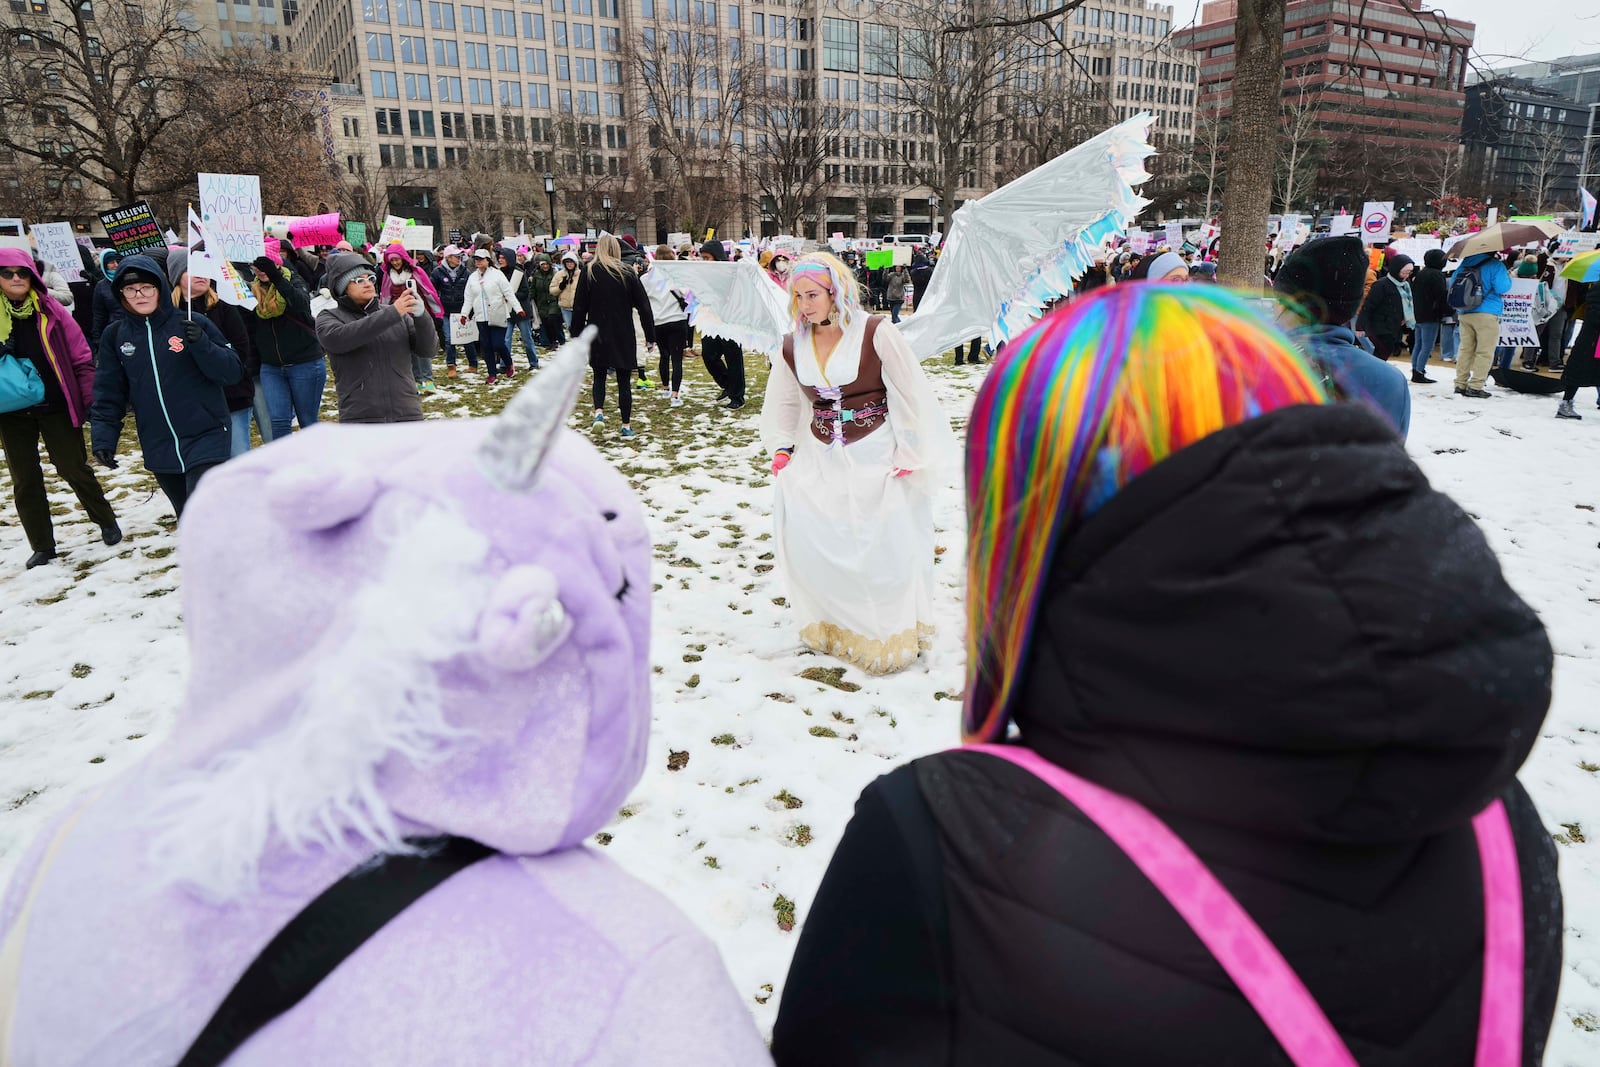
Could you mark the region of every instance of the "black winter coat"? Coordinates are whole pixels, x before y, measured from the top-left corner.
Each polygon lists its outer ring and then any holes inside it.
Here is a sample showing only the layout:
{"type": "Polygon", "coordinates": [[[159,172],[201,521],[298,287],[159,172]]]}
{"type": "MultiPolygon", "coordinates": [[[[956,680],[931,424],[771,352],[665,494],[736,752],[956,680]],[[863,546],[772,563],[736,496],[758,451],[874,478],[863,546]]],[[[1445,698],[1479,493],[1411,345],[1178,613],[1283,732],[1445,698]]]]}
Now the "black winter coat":
{"type": "Polygon", "coordinates": [[[1370,336],[1388,342],[1388,348],[1397,348],[1401,342],[1405,327],[1403,302],[1398,288],[1398,284],[1392,276],[1385,274],[1377,280],[1369,291],[1357,319],[1357,328],[1370,336]]]}
{"type": "Polygon", "coordinates": [[[92,297],[92,305],[91,328],[88,334],[91,345],[98,355],[100,340],[105,330],[112,320],[123,315],[124,311],[113,292],[110,280],[102,279],[95,284],[92,297]]]}
{"type": "Polygon", "coordinates": [[[572,335],[576,336],[590,323],[598,328],[598,336],[590,350],[589,365],[597,371],[615,370],[631,374],[637,366],[637,339],[633,329],[632,311],[637,309],[646,341],[654,345],[656,339],[654,319],[648,296],[638,276],[630,268],[620,277],[592,263],[580,270],[573,304],[572,335]]]}
{"type": "MultiPolygon", "coordinates": [[[[1538,736],[1550,695],[1552,652],[1536,615],[1508,587],[1482,534],[1452,500],[1432,490],[1386,424],[1358,404],[1283,409],[1210,436],[1145,472],[1064,537],[1053,558],[1014,709],[1021,740],[1051,761],[1153,809],[1201,858],[1286,957],[1363,1067],[1472,1064],[1478,1023],[1484,938],[1480,862],[1470,818],[1495,796],[1506,800],[1518,849],[1525,914],[1524,1064],[1540,1062],[1561,970],[1562,907],[1553,843],[1513,774],[1538,736]],[[1395,546],[1449,544],[1428,568],[1395,546]]],[[[1185,922],[1122,852],[1072,804],[1027,772],[979,752],[928,756],[869,785],[804,922],[772,1041],[777,1065],[1089,1067],[1288,1064],[1275,1039],[1185,922]]]]}
{"type": "Polygon", "coordinates": [[[293,279],[298,276],[286,272],[289,268],[280,267],[269,274],[269,279],[284,299],[286,308],[282,314],[271,318],[261,318],[252,312],[249,317],[249,327],[258,370],[261,363],[277,366],[298,365],[323,358],[323,350],[318,342],[307,290],[293,279]]]}
{"type": "MultiPolygon", "coordinates": [[[[147,318],[125,312],[103,332],[98,356],[91,413],[91,451],[116,450],[128,406],[132,406],[146,470],[159,474],[183,473],[204,465],[223,462],[230,457],[231,422],[224,387],[238,382],[243,374],[242,362],[219,329],[202,315],[192,319],[203,335],[197,344],[186,339],[186,321],[172,303],[170,290],[162,285],[157,310],[147,318]]],[[[121,271],[133,267],[164,278],[164,273],[151,258],[136,254],[123,260],[121,271]]]]}
{"type": "Polygon", "coordinates": [[[430,275],[438,293],[445,312],[459,315],[462,310],[466,285],[473,269],[464,260],[460,267],[453,270],[446,264],[442,263],[433,270],[430,275]]]}
{"type": "Polygon", "coordinates": [[[252,408],[254,397],[254,381],[260,372],[260,359],[256,356],[241,310],[218,299],[203,313],[219,330],[240,359],[243,371],[239,380],[224,390],[229,411],[238,411],[252,408]]]}
{"type": "Polygon", "coordinates": [[[1600,387],[1600,284],[1590,284],[1587,290],[1582,325],[1571,348],[1562,380],[1567,386],[1588,387],[1600,387]]]}
{"type": "Polygon", "coordinates": [[[1414,308],[1414,318],[1417,323],[1439,323],[1456,315],[1456,310],[1450,307],[1448,301],[1448,281],[1443,271],[1437,268],[1426,267],[1415,273],[1411,280],[1414,308]]]}

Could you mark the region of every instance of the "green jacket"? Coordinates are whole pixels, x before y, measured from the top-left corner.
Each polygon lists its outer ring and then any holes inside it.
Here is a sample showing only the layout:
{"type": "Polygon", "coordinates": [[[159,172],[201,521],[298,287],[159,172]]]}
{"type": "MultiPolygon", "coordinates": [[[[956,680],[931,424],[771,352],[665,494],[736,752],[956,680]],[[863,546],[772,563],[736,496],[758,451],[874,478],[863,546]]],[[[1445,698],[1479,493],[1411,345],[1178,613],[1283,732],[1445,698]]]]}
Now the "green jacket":
{"type": "Polygon", "coordinates": [[[530,261],[530,268],[534,274],[531,288],[538,316],[542,319],[560,315],[559,296],[551,291],[550,283],[555,276],[554,263],[548,255],[542,254],[530,261]],[[552,269],[548,274],[541,267],[545,264],[551,265],[552,269]]]}

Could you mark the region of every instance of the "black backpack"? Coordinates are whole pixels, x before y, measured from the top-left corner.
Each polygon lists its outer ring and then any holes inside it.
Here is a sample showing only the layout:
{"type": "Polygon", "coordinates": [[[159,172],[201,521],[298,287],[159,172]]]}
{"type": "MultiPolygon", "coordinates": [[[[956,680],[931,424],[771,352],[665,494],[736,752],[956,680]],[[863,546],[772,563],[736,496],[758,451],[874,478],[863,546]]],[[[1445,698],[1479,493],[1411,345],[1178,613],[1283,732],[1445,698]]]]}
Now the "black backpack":
{"type": "Polygon", "coordinates": [[[1485,294],[1480,266],[1458,269],[1452,279],[1448,295],[1448,302],[1451,307],[1463,312],[1474,312],[1483,302],[1485,294]]]}

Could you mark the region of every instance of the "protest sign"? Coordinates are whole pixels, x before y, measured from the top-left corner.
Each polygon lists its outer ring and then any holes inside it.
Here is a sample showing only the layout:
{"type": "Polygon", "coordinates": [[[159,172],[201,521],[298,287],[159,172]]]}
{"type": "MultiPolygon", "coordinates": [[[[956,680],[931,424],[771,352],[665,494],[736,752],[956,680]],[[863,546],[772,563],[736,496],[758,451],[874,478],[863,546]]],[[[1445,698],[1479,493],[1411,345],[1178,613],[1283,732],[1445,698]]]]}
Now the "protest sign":
{"type": "Polygon", "coordinates": [[[291,239],[293,247],[300,248],[322,245],[333,246],[343,239],[339,229],[340,215],[338,211],[306,217],[295,220],[291,228],[291,239]]]}
{"type": "Polygon", "coordinates": [[[190,254],[188,264],[189,273],[196,276],[210,278],[219,297],[226,303],[253,310],[257,305],[257,301],[247,282],[225,258],[205,251],[195,251],[190,254]]]}
{"type": "Polygon", "coordinates": [[[1299,229],[1302,217],[1298,214],[1286,214],[1281,217],[1279,231],[1274,243],[1276,248],[1283,249],[1291,248],[1299,238],[1299,229]]]}
{"type": "Polygon", "coordinates": [[[1180,222],[1173,221],[1165,223],[1165,241],[1170,248],[1175,251],[1181,249],[1183,242],[1183,234],[1180,222]]]}
{"type": "Polygon", "coordinates": [[[387,215],[376,243],[380,247],[387,247],[391,244],[402,240],[405,228],[411,223],[407,219],[392,215],[387,215]]]}
{"type": "Polygon", "coordinates": [[[268,214],[263,216],[263,231],[268,238],[288,239],[293,225],[301,217],[295,216],[268,214]]]}
{"type": "Polygon", "coordinates": [[[896,245],[889,249],[893,257],[893,261],[894,265],[910,265],[913,250],[909,247],[904,245],[896,245]]]}
{"type": "Polygon", "coordinates": [[[1361,234],[1364,243],[1369,245],[1387,243],[1391,235],[1394,206],[1392,202],[1366,202],[1363,209],[1361,224],[1361,234]]]}
{"type": "Polygon", "coordinates": [[[367,238],[367,230],[365,222],[353,222],[347,221],[344,226],[345,232],[345,239],[353,248],[360,249],[365,245],[367,238]]]}
{"type": "Polygon", "coordinates": [[[1130,246],[1133,252],[1138,255],[1143,255],[1150,251],[1153,241],[1153,235],[1140,230],[1129,232],[1129,239],[1130,246]]]}
{"type": "Polygon", "coordinates": [[[408,250],[426,250],[431,251],[433,247],[433,227],[422,225],[407,225],[401,230],[400,243],[408,250]]]}
{"type": "Polygon", "coordinates": [[[669,232],[667,240],[667,244],[675,250],[683,246],[691,243],[691,238],[689,232],[669,232]]]}
{"type": "Polygon", "coordinates": [[[32,232],[38,255],[41,260],[54,266],[68,282],[82,281],[82,266],[72,232],[71,224],[66,222],[36,223],[32,228],[32,232]]]}
{"type": "Polygon", "coordinates": [[[1539,280],[1530,278],[1512,278],[1510,291],[1502,296],[1502,309],[1498,346],[1523,347],[1532,347],[1540,344],[1532,319],[1532,311],[1539,280]]]}
{"type": "Polygon", "coordinates": [[[20,237],[24,237],[24,226],[22,218],[0,218],[0,235],[20,237]]]}
{"type": "Polygon", "coordinates": [[[1554,254],[1558,257],[1570,258],[1583,253],[1600,249],[1600,233],[1586,233],[1575,230],[1567,230],[1559,237],[1557,248],[1554,254]]]}
{"type": "Polygon", "coordinates": [[[1329,236],[1343,236],[1352,234],[1356,232],[1355,221],[1351,215],[1341,213],[1334,215],[1330,223],[1329,236]]]}
{"type": "Polygon", "coordinates": [[[878,269],[893,266],[893,250],[882,249],[867,252],[865,258],[865,262],[868,269],[878,269]]]}
{"type": "Polygon", "coordinates": [[[98,214],[114,248],[124,256],[148,248],[157,248],[165,246],[162,231],[148,203],[143,200],[98,214]]]}
{"type": "Polygon", "coordinates": [[[200,202],[200,216],[206,227],[208,251],[232,262],[251,262],[265,255],[263,232],[264,224],[259,177],[254,175],[201,173],[197,176],[200,202]]]}

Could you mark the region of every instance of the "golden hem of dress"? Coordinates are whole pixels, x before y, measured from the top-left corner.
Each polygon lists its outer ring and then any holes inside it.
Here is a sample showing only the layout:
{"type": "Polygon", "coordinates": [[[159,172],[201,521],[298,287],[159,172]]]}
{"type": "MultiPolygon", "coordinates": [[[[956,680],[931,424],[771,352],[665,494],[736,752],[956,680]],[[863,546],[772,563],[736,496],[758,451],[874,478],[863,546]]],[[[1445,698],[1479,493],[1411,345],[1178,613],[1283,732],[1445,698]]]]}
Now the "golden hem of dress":
{"type": "Polygon", "coordinates": [[[919,623],[885,640],[870,638],[827,621],[819,621],[803,627],[800,632],[801,641],[810,648],[845,661],[874,676],[894,673],[910,665],[921,651],[929,650],[935,629],[934,625],[919,623]]]}

